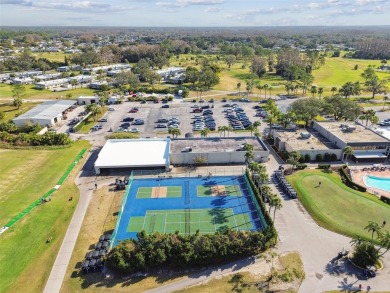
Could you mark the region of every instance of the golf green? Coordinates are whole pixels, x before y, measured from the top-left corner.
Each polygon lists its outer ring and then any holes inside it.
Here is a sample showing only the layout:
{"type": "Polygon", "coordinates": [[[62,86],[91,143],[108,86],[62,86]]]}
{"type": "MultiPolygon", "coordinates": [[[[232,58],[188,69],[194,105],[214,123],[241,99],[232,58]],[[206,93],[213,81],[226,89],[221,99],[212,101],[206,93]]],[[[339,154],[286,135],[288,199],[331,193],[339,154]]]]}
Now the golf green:
{"type": "Polygon", "coordinates": [[[390,215],[390,206],[382,202],[375,196],[368,193],[359,192],[344,185],[337,173],[327,173],[316,170],[314,171],[300,171],[286,178],[296,190],[299,198],[302,203],[315,220],[322,226],[326,228],[352,237],[356,235],[366,238],[371,238],[371,234],[364,229],[370,221],[381,223],[385,220],[388,220],[390,215]]]}

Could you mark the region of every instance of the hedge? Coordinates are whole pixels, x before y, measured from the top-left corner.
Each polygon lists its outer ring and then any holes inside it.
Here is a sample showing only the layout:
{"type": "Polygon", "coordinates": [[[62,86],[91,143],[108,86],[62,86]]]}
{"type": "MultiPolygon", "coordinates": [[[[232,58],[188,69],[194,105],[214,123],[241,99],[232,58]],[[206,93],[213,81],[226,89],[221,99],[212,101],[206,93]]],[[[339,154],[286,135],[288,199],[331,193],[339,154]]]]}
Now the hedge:
{"type": "Polygon", "coordinates": [[[382,197],[381,195],[380,200],[388,204],[390,204],[390,198],[383,196],[382,197]]]}
{"type": "Polygon", "coordinates": [[[366,192],[367,190],[367,188],[356,183],[352,181],[346,169],[347,169],[347,166],[342,166],[344,167],[339,168],[339,172],[341,176],[343,183],[345,183],[349,187],[362,192],[366,192]]]}
{"type": "Polygon", "coordinates": [[[321,169],[330,169],[330,164],[318,164],[318,168],[321,169]]]}
{"type": "Polygon", "coordinates": [[[300,164],[296,164],[296,166],[298,170],[302,170],[306,168],[307,168],[307,164],[303,164],[299,163],[300,164]]]}

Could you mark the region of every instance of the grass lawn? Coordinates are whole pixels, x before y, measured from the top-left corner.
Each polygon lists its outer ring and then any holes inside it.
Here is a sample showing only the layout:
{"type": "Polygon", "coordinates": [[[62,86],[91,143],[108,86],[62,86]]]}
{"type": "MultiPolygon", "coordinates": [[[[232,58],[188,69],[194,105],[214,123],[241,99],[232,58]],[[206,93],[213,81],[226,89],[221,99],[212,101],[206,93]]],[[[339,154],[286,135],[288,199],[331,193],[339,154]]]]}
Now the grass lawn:
{"type": "Polygon", "coordinates": [[[38,59],[41,58],[45,58],[52,62],[64,62],[65,60],[65,56],[67,56],[67,58],[71,58],[72,56],[72,54],[66,54],[63,52],[38,52],[36,53],[32,53],[32,55],[38,59]]]}
{"type": "Polygon", "coordinates": [[[19,109],[18,109],[12,105],[12,101],[7,103],[0,103],[0,112],[4,112],[4,119],[0,122],[6,122],[28,111],[37,105],[39,104],[37,103],[33,103],[27,102],[23,103],[19,109]]]}
{"type": "MultiPolygon", "coordinates": [[[[245,271],[234,274],[221,277],[217,277],[207,282],[181,290],[175,292],[188,293],[208,292],[212,293],[217,292],[267,292],[266,288],[270,290],[270,292],[297,292],[300,285],[304,277],[303,264],[298,253],[293,252],[282,256],[276,256],[274,260],[275,266],[275,271],[271,281],[267,280],[269,273],[263,268],[253,269],[254,274],[245,271]],[[286,272],[293,274],[294,269],[300,276],[286,282],[280,281],[286,276],[286,272]],[[256,273],[256,271],[261,271],[265,275],[256,273]],[[242,280],[239,280],[238,276],[242,276],[242,280]]],[[[266,267],[270,266],[269,262],[264,264],[266,267]]]]}
{"type": "Polygon", "coordinates": [[[85,122],[77,132],[80,133],[89,133],[94,125],[98,124],[98,120],[102,118],[105,114],[107,111],[107,107],[103,107],[101,113],[97,115],[95,121],[90,115],[85,122]]]}
{"type": "Polygon", "coordinates": [[[390,206],[381,201],[375,196],[368,193],[359,192],[349,188],[342,183],[338,173],[326,173],[319,170],[311,170],[309,171],[300,171],[287,177],[287,179],[297,192],[301,202],[318,224],[330,230],[352,237],[356,235],[369,239],[371,238],[371,234],[363,229],[368,225],[368,221],[372,221],[380,223],[390,215],[390,206]],[[318,186],[318,182],[321,182],[321,186],[318,186]]]}
{"type": "MultiPolygon", "coordinates": [[[[78,88],[60,92],[54,92],[50,90],[38,90],[34,88],[34,85],[25,85],[26,90],[25,95],[22,99],[27,99],[31,100],[38,99],[67,99],[66,95],[71,94],[73,99],[75,99],[82,95],[93,95],[98,91],[87,88],[78,88]]],[[[0,99],[13,99],[12,89],[12,85],[0,83],[0,99]]]]}
{"type": "Polygon", "coordinates": [[[5,224],[25,208],[49,190],[53,188],[70,164],[83,148],[86,148],[90,145],[86,142],[76,142],[72,147],[49,150],[25,149],[14,150],[10,149],[0,149],[0,200],[1,208],[0,227],[5,224]]]}
{"type": "MultiPolygon", "coordinates": [[[[1,236],[0,247],[0,292],[42,292],[59,249],[71,218],[76,207],[79,197],[79,193],[77,188],[73,182],[84,162],[80,162],[72,172],[60,189],[53,194],[51,202],[38,206],[1,236]],[[45,242],[50,235],[53,240],[49,243],[45,242]],[[73,200],[69,201],[69,196],[73,196],[73,200]]],[[[23,180],[33,177],[42,181],[31,168],[29,173],[21,168],[19,154],[9,153],[13,155],[17,164],[19,167],[18,171],[23,173],[26,177],[15,184],[24,184],[23,180]]],[[[60,151],[56,149],[56,158],[60,158],[63,163],[63,170],[50,171],[56,174],[56,180],[61,176],[70,162],[61,159],[60,151]]],[[[75,155],[81,151],[81,149],[90,146],[85,142],[78,142],[72,148],[75,155]]],[[[42,188],[39,192],[40,195],[49,189],[49,185],[38,183],[42,188]]],[[[8,167],[8,175],[11,177],[15,175],[16,169],[8,167]]],[[[43,166],[42,167],[47,172],[42,175],[49,175],[49,169],[43,166]]],[[[4,178],[0,178],[2,189],[4,181],[4,178]]],[[[28,188],[24,186],[25,192],[30,192],[28,188]]],[[[63,156],[70,159],[70,154],[63,156]]],[[[32,189],[37,189],[33,182],[32,189]]],[[[36,150],[35,153],[39,154],[41,150],[36,150]]],[[[2,207],[4,202],[2,198],[2,207]]],[[[20,150],[16,152],[24,152],[20,150]]],[[[5,160],[3,156],[1,160],[5,160]]]]}

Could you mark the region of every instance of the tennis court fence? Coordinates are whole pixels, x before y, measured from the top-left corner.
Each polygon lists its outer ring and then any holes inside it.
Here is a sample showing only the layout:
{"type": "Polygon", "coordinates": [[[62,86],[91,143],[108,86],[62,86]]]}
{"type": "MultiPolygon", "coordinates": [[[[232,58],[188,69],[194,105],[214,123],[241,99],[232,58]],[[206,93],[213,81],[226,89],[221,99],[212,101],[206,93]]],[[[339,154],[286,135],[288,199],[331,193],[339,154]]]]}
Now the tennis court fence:
{"type": "Polygon", "coordinates": [[[123,212],[125,206],[128,198],[129,192],[130,189],[133,181],[134,176],[133,175],[133,171],[132,171],[129,177],[129,182],[126,188],[125,194],[123,198],[120,210],[119,210],[117,222],[113,233],[111,238],[110,249],[113,247],[116,237],[116,236],[119,226],[123,212]]]}
{"type": "Polygon", "coordinates": [[[143,177],[148,178],[154,177],[159,178],[172,178],[193,177],[197,177],[218,176],[237,176],[245,174],[245,167],[241,166],[234,166],[228,167],[224,166],[202,167],[186,166],[181,167],[177,167],[169,171],[165,171],[161,169],[149,170],[136,170],[132,171],[134,177],[141,178],[143,177]]]}
{"type": "Polygon", "coordinates": [[[245,173],[243,177],[246,185],[247,190],[248,190],[253,203],[254,204],[260,219],[262,225],[264,229],[268,226],[264,218],[263,214],[255,196],[252,189],[246,174],[245,173]]]}

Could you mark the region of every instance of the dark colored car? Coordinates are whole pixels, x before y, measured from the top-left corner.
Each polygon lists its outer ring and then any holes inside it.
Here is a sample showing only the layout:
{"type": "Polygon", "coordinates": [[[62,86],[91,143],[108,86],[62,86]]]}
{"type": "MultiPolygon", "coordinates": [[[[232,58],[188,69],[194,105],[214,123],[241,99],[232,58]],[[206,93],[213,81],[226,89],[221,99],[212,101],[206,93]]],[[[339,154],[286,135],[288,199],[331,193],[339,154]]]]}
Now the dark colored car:
{"type": "Polygon", "coordinates": [[[163,104],[161,108],[169,108],[169,105],[165,104],[164,105],[163,104]]]}
{"type": "Polygon", "coordinates": [[[197,108],[193,110],[193,113],[199,113],[203,112],[203,109],[197,108]]]}
{"type": "Polygon", "coordinates": [[[130,117],[127,117],[123,119],[123,122],[130,122],[134,121],[134,118],[130,117]]]}

